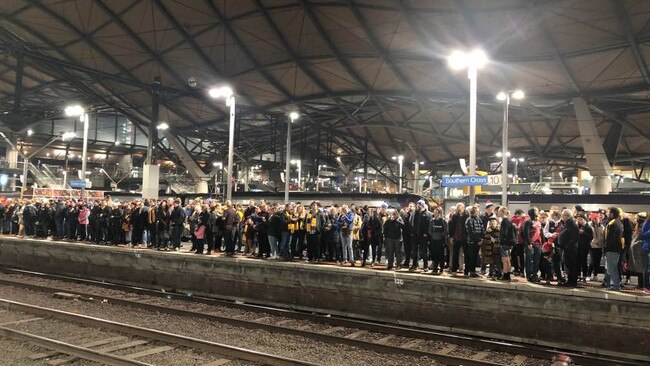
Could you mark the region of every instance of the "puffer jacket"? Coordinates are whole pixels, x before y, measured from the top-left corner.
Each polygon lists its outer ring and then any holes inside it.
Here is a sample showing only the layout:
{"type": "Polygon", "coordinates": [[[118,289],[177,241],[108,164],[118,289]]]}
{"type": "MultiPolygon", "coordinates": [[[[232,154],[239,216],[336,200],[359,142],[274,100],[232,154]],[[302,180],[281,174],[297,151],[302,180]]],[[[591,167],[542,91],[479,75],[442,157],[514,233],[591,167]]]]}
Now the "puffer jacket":
{"type": "Polygon", "coordinates": [[[646,220],[643,225],[641,234],[639,238],[641,240],[643,240],[643,249],[645,253],[650,253],[650,221],[646,220]]]}

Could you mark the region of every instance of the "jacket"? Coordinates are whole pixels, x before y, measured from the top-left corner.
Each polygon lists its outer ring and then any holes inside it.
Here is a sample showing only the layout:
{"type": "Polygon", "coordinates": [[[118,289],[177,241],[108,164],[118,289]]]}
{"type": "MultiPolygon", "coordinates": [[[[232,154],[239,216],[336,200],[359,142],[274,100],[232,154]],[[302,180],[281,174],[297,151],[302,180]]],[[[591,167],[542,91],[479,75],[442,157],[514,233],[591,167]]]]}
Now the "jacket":
{"type": "Polygon", "coordinates": [[[174,207],[170,214],[170,221],[172,226],[182,226],[184,222],[185,218],[185,214],[183,210],[180,206],[175,206],[177,207],[174,207]]]}
{"type": "Polygon", "coordinates": [[[449,223],[449,234],[454,240],[458,241],[462,241],[466,240],[466,231],[465,226],[466,222],[469,217],[464,211],[462,214],[458,213],[454,214],[451,219],[449,223]]]}
{"type": "Polygon", "coordinates": [[[324,222],[323,215],[318,209],[315,213],[310,210],[305,216],[306,224],[306,230],[308,234],[313,235],[320,234],[323,230],[324,222]]]}
{"type": "Polygon", "coordinates": [[[625,245],[623,234],[624,230],[622,222],[618,219],[614,219],[609,221],[605,229],[605,252],[611,252],[622,253],[625,245]]]}
{"type": "Polygon", "coordinates": [[[567,250],[574,252],[577,252],[579,237],[579,229],[577,224],[573,218],[569,218],[563,225],[558,237],[559,239],[559,245],[562,249],[567,250]]]}
{"type": "Polygon", "coordinates": [[[425,210],[418,210],[413,213],[409,219],[411,226],[411,236],[414,238],[420,238],[428,236],[429,224],[433,215],[429,211],[425,210]]]}
{"type": "Polygon", "coordinates": [[[517,240],[517,233],[516,228],[509,218],[503,218],[500,225],[499,236],[499,242],[502,246],[506,246],[511,247],[515,245],[517,240]]]}
{"type": "Polygon", "coordinates": [[[276,237],[280,237],[284,226],[286,226],[284,219],[284,213],[275,213],[268,219],[268,235],[276,237]]]}
{"type": "Polygon", "coordinates": [[[591,248],[597,249],[601,249],[604,248],[604,244],[605,240],[604,235],[604,227],[601,223],[601,225],[595,225],[593,229],[593,239],[591,243],[591,248]]]}
{"type": "Polygon", "coordinates": [[[438,241],[446,241],[448,234],[448,224],[444,218],[440,217],[441,218],[433,218],[430,222],[428,231],[430,236],[431,240],[438,241]]]}
{"type": "Polygon", "coordinates": [[[581,228],[582,232],[579,236],[579,249],[588,251],[588,250],[591,246],[592,241],[594,237],[594,231],[592,227],[588,224],[585,224],[585,225],[581,227],[579,225],[579,231],[581,228]]]}
{"type": "Polygon", "coordinates": [[[477,216],[473,216],[475,217],[470,217],[466,220],[465,224],[467,241],[470,243],[478,243],[482,240],[485,235],[486,228],[483,225],[481,219],[477,216]]]}
{"type": "Polygon", "coordinates": [[[383,234],[386,239],[401,240],[402,238],[402,231],[404,228],[404,223],[401,217],[399,217],[395,220],[391,219],[392,218],[387,219],[383,225],[383,234]]]}
{"type": "Polygon", "coordinates": [[[640,240],[643,240],[643,249],[645,253],[650,253],[650,221],[646,220],[643,225],[642,228],[641,233],[639,237],[640,240]]]}

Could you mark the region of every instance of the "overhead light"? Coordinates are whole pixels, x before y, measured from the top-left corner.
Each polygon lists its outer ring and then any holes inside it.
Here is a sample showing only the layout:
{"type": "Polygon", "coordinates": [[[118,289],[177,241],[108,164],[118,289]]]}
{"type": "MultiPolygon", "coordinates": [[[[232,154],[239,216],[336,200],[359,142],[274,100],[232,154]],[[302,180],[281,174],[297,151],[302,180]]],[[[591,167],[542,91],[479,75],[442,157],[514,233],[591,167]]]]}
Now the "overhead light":
{"type": "Polygon", "coordinates": [[[156,128],[159,130],[166,130],[170,127],[169,126],[166,122],[162,122],[158,124],[156,128]]]}
{"type": "Polygon", "coordinates": [[[66,116],[70,117],[74,117],[83,115],[85,113],[85,109],[80,105],[72,105],[65,108],[65,112],[66,116]]]}
{"type": "Polygon", "coordinates": [[[289,115],[290,118],[292,122],[294,121],[300,117],[300,114],[298,112],[292,111],[289,115]]]}
{"type": "Polygon", "coordinates": [[[524,92],[521,90],[516,90],[512,93],[512,97],[515,99],[523,99],[525,96],[524,92]]]}
{"type": "Polygon", "coordinates": [[[64,132],[61,136],[62,140],[65,141],[67,140],[76,138],[76,133],[74,132],[64,132]]]}
{"type": "Polygon", "coordinates": [[[466,52],[457,50],[452,52],[448,58],[448,63],[451,68],[455,70],[460,70],[465,69],[471,67],[478,69],[482,68],[488,61],[488,57],[484,51],[480,49],[475,49],[470,52],[466,52]]]}
{"type": "Polygon", "coordinates": [[[46,153],[46,157],[50,157],[52,155],[49,153],[50,152],[46,153]]]}
{"type": "Polygon", "coordinates": [[[216,99],[219,98],[229,98],[233,95],[233,91],[231,87],[227,86],[221,86],[223,87],[219,87],[211,88],[208,92],[210,96],[211,97],[216,99]]]}
{"type": "MultiPolygon", "coordinates": [[[[498,157],[502,157],[503,155],[502,151],[497,151],[495,155],[498,157]]],[[[506,154],[507,157],[510,157],[511,155],[512,154],[508,151],[506,154]]]]}
{"type": "Polygon", "coordinates": [[[504,92],[499,92],[496,97],[497,99],[497,100],[501,101],[505,101],[507,98],[507,94],[504,92]]]}
{"type": "Polygon", "coordinates": [[[120,141],[118,140],[116,140],[115,143],[116,146],[120,145],[120,141]]]}
{"type": "Polygon", "coordinates": [[[28,129],[27,131],[27,135],[30,136],[34,134],[32,133],[34,133],[32,129],[28,129]]]}

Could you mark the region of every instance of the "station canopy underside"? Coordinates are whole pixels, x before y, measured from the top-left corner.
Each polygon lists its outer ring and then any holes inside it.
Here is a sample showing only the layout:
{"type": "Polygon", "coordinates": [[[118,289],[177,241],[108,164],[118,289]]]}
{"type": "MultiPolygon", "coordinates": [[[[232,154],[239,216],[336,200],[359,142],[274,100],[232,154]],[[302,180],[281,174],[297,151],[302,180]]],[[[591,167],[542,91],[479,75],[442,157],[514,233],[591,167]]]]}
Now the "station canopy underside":
{"type": "Polygon", "coordinates": [[[503,106],[494,96],[501,90],[522,88],[527,98],[510,105],[510,150],[540,164],[584,164],[582,145],[571,98],[585,97],[603,139],[623,127],[613,162],[642,161],[650,157],[649,116],[650,1],[577,0],[573,1],[520,1],[516,0],[458,1],[361,0],[351,1],[307,0],[211,0],[63,1],[11,0],[0,5],[0,109],[13,110],[16,68],[21,57],[24,64],[20,129],[40,120],[62,117],[63,107],[73,99],[90,106],[91,113],[120,113],[145,130],[150,120],[154,77],[162,80],[160,120],[168,123],[176,135],[199,139],[207,147],[197,159],[223,156],[227,143],[228,111],[223,101],[210,99],[206,90],[226,82],[237,92],[238,156],[253,158],[282,145],[288,111],[301,112],[294,137],[307,158],[314,157],[320,141],[320,154],[341,155],[348,161],[361,160],[366,145],[370,162],[377,165],[390,161],[392,155],[403,154],[408,162],[414,159],[453,165],[468,154],[468,73],[451,71],[446,60],[452,50],[480,47],[488,53],[491,62],[479,71],[478,158],[492,157],[501,147],[503,106]]]}

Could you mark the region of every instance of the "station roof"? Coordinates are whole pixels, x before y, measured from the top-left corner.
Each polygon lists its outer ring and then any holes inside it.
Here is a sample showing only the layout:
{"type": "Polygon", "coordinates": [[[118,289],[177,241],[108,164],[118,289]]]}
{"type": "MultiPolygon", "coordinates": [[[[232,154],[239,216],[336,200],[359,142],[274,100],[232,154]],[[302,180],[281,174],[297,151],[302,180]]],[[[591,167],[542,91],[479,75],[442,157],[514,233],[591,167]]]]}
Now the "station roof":
{"type": "Polygon", "coordinates": [[[649,111],[650,1],[573,0],[553,1],[493,0],[489,1],[343,0],[162,0],[110,1],[12,0],[0,4],[0,108],[12,110],[16,64],[20,56],[25,58],[22,110],[29,111],[30,121],[61,115],[64,104],[77,99],[96,112],[118,112],[145,129],[150,120],[154,78],[160,77],[162,100],[160,118],[170,124],[176,134],[205,140],[217,155],[222,154],[227,140],[228,110],[222,101],[210,99],[206,90],[226,82],[237,92],[239,156],[253,157],[269,151],[282,140],[288,111],[299,111],[302,116],[294,129],[303,137],[294,137],[306,156],[314,156],[320,133],[320,151],[359,161],[366,143],[371,164],[379,167],[396,154],[442,164],[456,164],[468,151],[468,82],[466,73],[450,70],[445,59],[453,49],[483,48],[491,62],[479,72],[478,143],[479,157],[493,156],[501,145],[502,104],[494,98],[500,90],[522,88],[527,98],[511,106],[509,143],[513,152],[543,164],[582,164],[582,144],[570,99],[580,96],[588,101],[602,138],[614,136],[622,126],[622,136],[611,158],[615,161],[640,161],[650,157],[649,111]]]}

